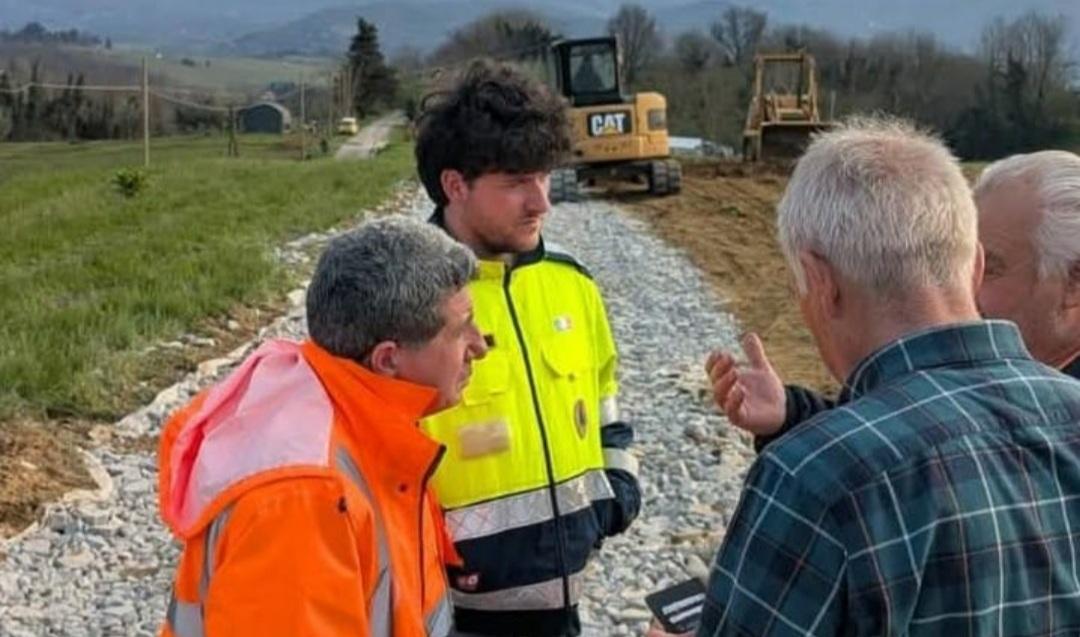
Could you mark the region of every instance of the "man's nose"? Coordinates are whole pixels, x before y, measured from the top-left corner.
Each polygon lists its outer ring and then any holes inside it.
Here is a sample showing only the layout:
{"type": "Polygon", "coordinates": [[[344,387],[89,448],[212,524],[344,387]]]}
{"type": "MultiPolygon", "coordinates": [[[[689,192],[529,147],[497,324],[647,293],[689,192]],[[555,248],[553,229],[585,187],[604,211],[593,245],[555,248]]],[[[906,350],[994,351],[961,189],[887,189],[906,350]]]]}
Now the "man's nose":
{"type": "Polygon", "coordinates": [[[468,351],[470,360],[482,359],[486,354],[489,348],[487,341],[483,335],[481,335],[479,331],[474,329],[473,337],[468,351]]]}
{"type": "Polygon", "coordinates": [[[535,177],[529,184],[530,191],[528,200],[529,210],[540,212],[545,212],[550,209],[549,190],[549,177],[545,174],[535,177]]]}

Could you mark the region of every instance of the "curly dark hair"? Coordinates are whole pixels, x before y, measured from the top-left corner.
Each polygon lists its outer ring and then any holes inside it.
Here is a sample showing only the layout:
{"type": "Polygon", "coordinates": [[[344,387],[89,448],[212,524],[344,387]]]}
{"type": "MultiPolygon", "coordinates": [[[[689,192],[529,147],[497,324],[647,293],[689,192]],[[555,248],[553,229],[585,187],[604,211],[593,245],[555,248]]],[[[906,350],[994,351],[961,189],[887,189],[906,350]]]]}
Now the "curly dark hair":
{"type": "Polygon", "coordinates": [[[442,207],[448,202],[441,185],[441,174],[446,169],[458,170],[469,181],[491,172],[524,173],[548,171],[559,165],[570,151],[570,134],[565,101],[543,83],[511,65],[479,59],[469,65],[449,90],[434,92],[425,97],[417,122],[418,134],[414,152],[420,178],[432,200],[442,207]]]}

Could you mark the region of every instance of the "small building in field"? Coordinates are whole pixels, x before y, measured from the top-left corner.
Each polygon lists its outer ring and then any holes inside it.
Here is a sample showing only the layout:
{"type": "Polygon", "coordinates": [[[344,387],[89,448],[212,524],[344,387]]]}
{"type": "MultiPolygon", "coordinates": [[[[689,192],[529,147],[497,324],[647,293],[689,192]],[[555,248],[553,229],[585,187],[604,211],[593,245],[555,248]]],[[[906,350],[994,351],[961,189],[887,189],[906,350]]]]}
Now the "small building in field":
{"type": "Polygon", "coordinates": [[[291,114],[285,107],[280,104],[272,102],[261,102],[245,108],[239,111],[239,128],[242,133],[265,133],[282,134],[288,132],[291,126],[291,114]]]}

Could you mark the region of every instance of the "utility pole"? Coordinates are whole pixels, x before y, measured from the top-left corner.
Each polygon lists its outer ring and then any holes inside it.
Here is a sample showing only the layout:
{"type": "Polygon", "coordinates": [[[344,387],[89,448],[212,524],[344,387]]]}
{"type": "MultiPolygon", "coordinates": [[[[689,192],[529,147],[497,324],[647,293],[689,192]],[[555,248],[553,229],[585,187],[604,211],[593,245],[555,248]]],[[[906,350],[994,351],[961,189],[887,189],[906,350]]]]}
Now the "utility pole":
{"type": "Polygon", "coordinates": [[[306,99],[304,74],[302,70],[300,72],[300,106],[301,150],[301,160],[305,160],[307,156],[306,149],[306,99]]]}
{"type": "Polygon", "coordinates": [[[149,140],[150,136],[149,115],[149,97],[148,74],[147,57],[142,57],[142,100],[143,122],[143,163],[144,167],[150,167],[150,153],[149,140]]]}
{"type": "Polygon", "coordinates": [[[235,108],[233,104],[230,104],[228,108],[228,132],[229,134],[227,155],[231,157],[239,157],[239,149],[236,136],[236,119],[235,108]]]}
{"type": "Polygon", "coordinates": [[[344,65],[340,67],[338,79],[338,91],[336,96],[338,101],[338,109],[341,113],[342,117],[347,116],[348,114],[344,107],[346,90],[346,77],[347,73],[344,65]]]}
{"type": "Polygon", "coordinates": [[[343,74],[344,80],[344,89],[342,93],[342,108],[345,115],[354,116],[352,105],[353,93],[353,70],[351,64],[346,62],[344,66],[344,70],[343,74]]]}
{"type": "Polygon", "coordinates": [[[336,80],[335,76],[331,71],[328,82],[327,109],[327,124],[326,128],[327,136],[329,136],[334,126],[334,119],[333,115],[336,80]]]}

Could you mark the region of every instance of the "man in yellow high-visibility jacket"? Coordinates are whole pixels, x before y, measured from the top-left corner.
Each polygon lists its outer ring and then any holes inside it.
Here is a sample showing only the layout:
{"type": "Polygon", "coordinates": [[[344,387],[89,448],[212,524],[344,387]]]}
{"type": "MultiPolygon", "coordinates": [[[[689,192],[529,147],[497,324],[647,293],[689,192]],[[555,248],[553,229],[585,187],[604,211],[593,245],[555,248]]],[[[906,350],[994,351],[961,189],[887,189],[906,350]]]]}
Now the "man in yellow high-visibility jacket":
{"type": "Polygon", "coordinates": [[[507,66],[479,62],[467,69],[450,90],[435,95],[420,116],[416,149],[419,176],[437,208],[431,220],[474,251],[480,259],[477,276],[470,285],[476,322],[490,346],[487,357],[473,364],[473,375],[459,406],[423,421],[424,431],[448,447],[434,483],[463,566],[449,571],[459,634],[562,636],[581,632],[577,609],[586,563],[605,538],[625,530],[641,509],[636,460],[628,451],[634,432],[618,415],[615,347],[601,296],[588,271],[571,256],[542,240],[539,232],[548,209],[549,173],[570,150],[566,104],[539,82],[507,66]]]}

